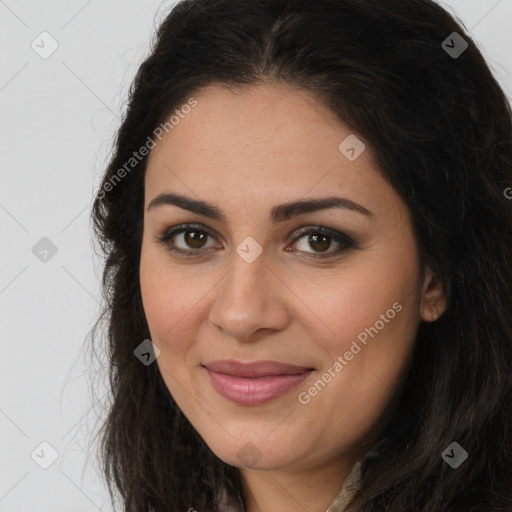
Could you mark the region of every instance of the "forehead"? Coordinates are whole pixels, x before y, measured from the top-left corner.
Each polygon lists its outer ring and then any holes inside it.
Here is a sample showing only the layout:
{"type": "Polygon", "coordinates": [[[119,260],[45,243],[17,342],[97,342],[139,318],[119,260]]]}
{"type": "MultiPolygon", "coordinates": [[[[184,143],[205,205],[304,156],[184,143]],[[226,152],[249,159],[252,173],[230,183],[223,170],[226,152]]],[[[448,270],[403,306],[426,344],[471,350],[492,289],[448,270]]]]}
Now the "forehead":
{"type": "MultiPolygon", "coordinates": [[[[216,156],[241,156],[242,152],[248,157],[256,155],[259,162],[270,152],[286,149],[289,155],[307,153],[316,147],[324,149],[328,141],[323,142],[327,133],[334,136],[336,142],[340,136],[351,133],[343,124],[335,122],[334,115],[314,98],[307,93],[283,84],[267,84],[233,89],[218,84],[204,88],[194,96],[198,104],[187,114],[182,116],[169,132],[163,135],[163,144],[170,150],[182,144],[193,147],[201,152],[210,152],[216,148],[224,150],[216,156]],[[267,150],[263,153],[260,151],[263,147],[267,150]]],[[[194,158],[194,154],[183,154],[174,156],[194,158]]],[[[156,148],[152,153],[157,154],[160,150],[156,148]]]]}
{"type": "Polygon", "coordinates": [[[307,93],[282,84],[266,84],[233,90],[217,85],[208,87],[193,95],[198,105],[184,113],[170,131],[164,134],[150,154],[146,174],[146,205],[156,194],[177,189],[184,193],[216,198],[218,202],[228,198],[230,202],[253,201],[264,202],[266,198],[283,199],[298,198],[336,192],[358,195],[360,201],[375,202],[371,191],[378,191],[386,201],[392,192],[374,164],[370,148],[365,143],[366,148],[356,160],[350,161],[340,150],[339,146],[349,137],[354,137],[350,129],[336,120],[332,112],[307,93]]]}

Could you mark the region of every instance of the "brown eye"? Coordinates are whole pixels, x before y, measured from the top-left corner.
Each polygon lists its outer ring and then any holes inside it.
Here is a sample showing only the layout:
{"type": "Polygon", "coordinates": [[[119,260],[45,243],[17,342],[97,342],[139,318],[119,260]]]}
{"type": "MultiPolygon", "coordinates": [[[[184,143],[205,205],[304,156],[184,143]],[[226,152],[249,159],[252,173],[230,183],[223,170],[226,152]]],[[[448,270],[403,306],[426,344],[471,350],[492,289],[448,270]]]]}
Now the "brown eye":
{"type": "Polygon", "coordinates": [[[206,240],[209,235],[204,232],[196,230],[188,230],[183,232],[183,240],[186,245],[191,248],[195,249],[199,249],[203,248],[206,240]]]}
{"type": "Polygon", "coordinates": [[[338,255],[348,249],[356,249],[357,245],[351,238],[338,231],[323,227],[319,227],[314,229],[305,230],[295,238],[294,245],[298,247],[299,252],[304,253],[306,258],[326,258],[338,255]],[[334,242],[338,247],[333,250],[329,250],[334,242]]]}
{"type": "Polygon", "coordinates": [[[158,242],[163,244],[170,251],[180,254],[189,256],[198,255],[204,252],[204,250],[208,248],[206,244],[209,237],[214,238],[208,231],[192,226],[182,226],[182,227],[169,231],[158,237],[154,237],[158,242]]]}
{"type": "MultiPolygon", "coordinates": [[[[296,244],[302,252],[311,252],[312,248],[314,253],[322,253],[327,252],[333,242],[333,237],[329,235],[322,233],[311,232],[303,235],[295,240],[301,240],[301,242],[296,244]]],[[[339,242],[334,241],[334,242],[339,244],[339,242]]]]}
{"type": "Polygon", "coordinates": [[[324,235],[309,235],[308,242],[311,247],[320,252],[324,252],[327,251],[331,244],[331,237],[324,235]]]}

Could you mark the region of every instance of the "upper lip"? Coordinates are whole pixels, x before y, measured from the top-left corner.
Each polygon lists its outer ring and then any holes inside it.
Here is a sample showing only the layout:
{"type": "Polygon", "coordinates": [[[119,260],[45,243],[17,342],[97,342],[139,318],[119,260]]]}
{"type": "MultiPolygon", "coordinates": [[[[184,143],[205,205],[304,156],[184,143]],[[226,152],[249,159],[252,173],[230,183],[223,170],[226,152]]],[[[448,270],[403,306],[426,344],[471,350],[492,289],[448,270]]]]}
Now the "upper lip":
{"type": "Polygon", "coordinates": [[[313,369],[308,367],[294,365],[271,360],[264,360],[252,362],[241,362],[233,360],[218,360],[207,363],[203,365],[210,370],[220,373],[241,377],[256,377],[300,374],[313,369]]]}

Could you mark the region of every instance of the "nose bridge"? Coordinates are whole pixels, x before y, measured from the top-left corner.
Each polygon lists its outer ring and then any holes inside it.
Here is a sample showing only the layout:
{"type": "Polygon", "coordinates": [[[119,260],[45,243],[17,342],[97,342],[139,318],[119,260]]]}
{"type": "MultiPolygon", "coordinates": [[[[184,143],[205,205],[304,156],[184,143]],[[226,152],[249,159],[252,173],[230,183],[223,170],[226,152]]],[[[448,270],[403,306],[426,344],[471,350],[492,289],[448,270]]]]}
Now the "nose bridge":
{"type": "MultiPolygon", "coordinates": [[[[264,304],[265,300],[264,294],[272,292],[269,288],[264,289],[263,284],[267,281],[266,274],[272,271],[269,268],[264,254],[260,254],[254,261],[250,262],[237,253],[233,255],[231,268],[224,281],[221,292],[225,307],[228,306],[235,309],[239,307],[241,313],[250,306],[253,310],[258,307],[264,304]]],[[[268,296],[266,302],[269,302],[270,298],[268,296]]]]}
{"type": "Polygon", "coordinates": [[[226,278],[223,294],[234,299],[240,298],[250,300],[253,298],[258,299],[260,291],[259,287],[266,279],[266,274],[272,271],[268,267],[268,254],[261,243],[251,236],[245,236],[233,249],[230,260],[231,268],[226,278]]]}
{"type": "MultiPolygon", "coordinates": [[[[231,267],[218,287],[215,302],[212,306],[210,317],[211,322],[220,327],[234,337],[240,339],[246,338],[260,328],[281,328],[285,319],[284,311],[275,282],[275,277],[264,253],[260,253],[252,262],[237,253],[233,254],[231,267]]],[[[239,249],[245,247],[240,243],[239,249]]]]}

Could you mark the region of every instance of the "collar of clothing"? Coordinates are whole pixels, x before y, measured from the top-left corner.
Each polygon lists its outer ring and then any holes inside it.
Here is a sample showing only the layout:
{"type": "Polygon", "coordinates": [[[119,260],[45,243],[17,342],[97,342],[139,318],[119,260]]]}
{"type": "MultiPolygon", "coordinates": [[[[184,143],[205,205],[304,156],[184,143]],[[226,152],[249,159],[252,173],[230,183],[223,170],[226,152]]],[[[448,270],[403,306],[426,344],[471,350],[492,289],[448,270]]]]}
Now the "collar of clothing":
{"type": "Polygon", "coordinates": [[[358,490],[361,479],[361,474],[362,460],[359,460],[352,468],[342,485],[340,491],[331,503],[326,512],[343,512],[358,490]]]}

